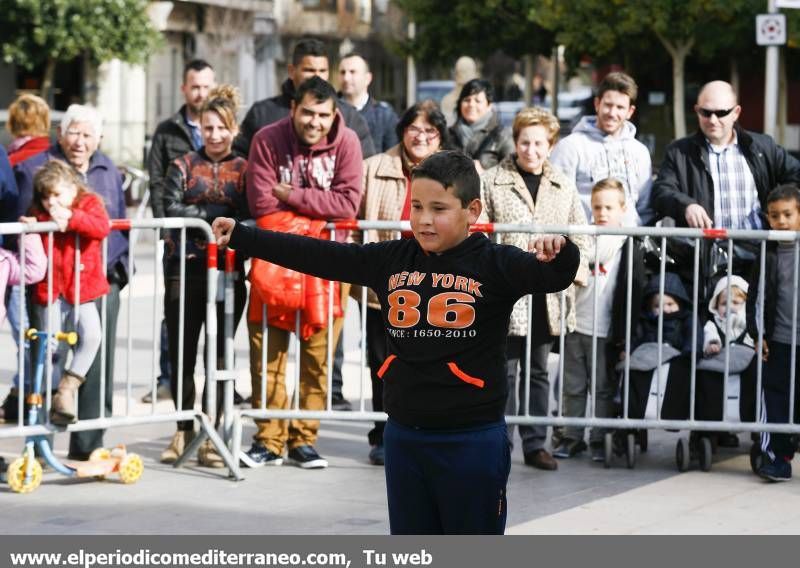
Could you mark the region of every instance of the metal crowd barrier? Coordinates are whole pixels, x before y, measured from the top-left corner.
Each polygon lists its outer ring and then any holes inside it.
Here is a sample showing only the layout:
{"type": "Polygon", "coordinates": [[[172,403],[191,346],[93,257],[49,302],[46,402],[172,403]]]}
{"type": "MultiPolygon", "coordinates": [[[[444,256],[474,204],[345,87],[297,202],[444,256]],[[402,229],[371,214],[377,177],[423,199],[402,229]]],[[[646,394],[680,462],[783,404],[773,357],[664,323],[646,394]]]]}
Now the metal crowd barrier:
{"type": "MultiPolygon", "coordinates": [[[[129,232],[128,275],[127,295],[122,292],[120,310],[126,309],[127,321],[124,374],[118,360],[114,375],[109,383],[113,389],[120,375],[124,376],[125,402],[123,412],[108,417],[104,405],[109,371],[106,365],[107,298],[101,300],[102,341],[97,355],[100,359],[101,376],[98,418],[78,421],[65,427],[50,424],[49,412],[51,401],[52,373],[52,345],[48,343],[45,364],[45,390],[42,416],[44,424],[26,425],[24,407],[25,364],[24,349],[20,349],[17,363],[20,374],[17,424],[0,427],[0,439],[64,432],[73,432],[195,419],[200,425],[199,433],[174,465],[181,466],[206,438],[210,438],[234,478],[238,478],[238,461],[233,458],[227,444],[217,432],[211,419],[198,409],[182,407],[182,381],[178,381],[178,409],[166,411],[157,408],[156,381],[158,370],[160,324],[163,312],[162,293],[162,270],[158,259],[162,243],[158,237],[162,229],[175,229],[181,232],[180,265],[180,290],[184,290],[186,262],[186,230],[200,230],[208,238],[207,289],[205,332],[206,354],[206,403],[211,415],[216,416],[216,381],[225,381],[227,431],[230,436],[232,418],[232,354],[225,360],[231,365],[217,373],[216,339],[217,335],[216,298],[218,285],[217,248],[209,225],[202,220],[187,218],[166,218],[162,219],[111,219],[111,229],[129,232]],[[133,396],[133,292],[137,277],[135,257],[139,245],[138,232],[152,230],[152,249],[153,267],[151,361],[149,372],[152,397],[149,413],[135,415],[131,403],[133,396]]],[[[20,235],[28,233],[55,233],[58,229],[54,222],[29,224],[22,223],[0,223],[0,235],[20,235]]],[[[179,352],[183,354],[185,303],[181,291],[179,313],[179,352]]],[[[52,238],[49,250],[45,251],[48,258],[47,282],[49,299],[53,297],[52,238]]],[[[21,322],[26,309],[25,294],[21,294],[18,314],[21,322]]],[[[107,264],[108,239],[104,239],[102,251],[104,271],[107,264]]],[[[46,308],[46,332],[50,332],[52,304],[46,308]]],[[[20,264],[24,265],[26,252],[24,242],[20,239],[20,264]]],[[[178,378],[182,376],[183,359],[182,355],[174,372],[178,378]]],[[[21,346],[25,344],[25,329],[20,326],[18,339],[21,346]]],[[[80,267],[80,248],[76,247],[75,264],[80,267]]],[[[226,274],[226,286],[232,285],[231,274],[226,274]]],[[[20,285],[22,290],[26,284],[23,270],[20,285]]],[[[81,284],[76,278],[76,289],[81,284]]],[[[145,366],[138,366],[140,372],[145,366]]]]}
{"type": "MultiPolygon", "coordinates": [[[[795,383],[794,363],[790,372],[790,421],[784,424],[735,421],[728,416],[727,406],[730,348],[730,320],[724,345],[726,349],[723,388],[722,420],[697,420],[695,415],[696,371],[698,356],[696,344],[699,316],[701,247],[708,241],[724,242],[727,246],[728,310],[730,314],[730,281],[734,257],[733,244],[737,239],[760,243],[761,278],[758,287],[764,287],[764,260],[767,241],[794,243],[795,259],[793,317],[793,336],[796,341],[798,262],[800,247],[800,233],[775,231],[636,227],[632,228],[612,228],[593,226],[552,226],[497,224],[477,224],[471,230],[494,235],[497,239],[503,233],[586,235],[595,242],[601,235],[620,235],[626,237],[627,257],[627,304],[631,303],[633,239],[648,237],[660,243],[659,294],[663,299],[668,239],[679,238],[688,241],[693,252],[692,320],[691,387],[688,419],[683,420],[661,419],[662,399],[658,399],[657,418],[630,418],[628,401],[631,352],[631,313],[638,314],[638,306],[627,311],[622,416],[615,418],[603,418],[596,416],[594,400],[597,386],[597,335],[596,316],[593,325],[593,351],[589,402],[586,417],[564,416],[564,380],[558,380],[556,400],[560,402],[555,415],[532,416],[528,407],[531,337],[528,332],[525,359],[526,376],[524,412],[520,415],[505,417],[508,424],[558,426],[595,427],[614,429],[654,429],[703,431],[800,433],[800,425],[793,420],[795,383]]],[[[261,394],[260,408],[240,409],[233,411],[232,452],[235,457],[241,453],[243,419],[296,419],[358,421],[385,421],[386,413],[370,411],[365,399],[365,391],[370,379],[366,361],[366,315],[367,289],[362,289],[360,323],[360,370],[358,378],[358,398],[352,411],[331,410],[331,379],[333,368],[332,315],[333,287],[329,287],[328,308],[327,402],[325,410],[306,410],[299,407],[298,394],[301,380],[299,368],[300,350],[295,349],[294,372],[291,383],[287,373],[286,388],[295,392],[289,409],[268,408],[266,398],[268,377],[266,372],[268,329],[266,308],[262,311],[261,394]]],[[[333,230],[360,231],[365,235],[368,230],[394,231],[398,239],[401,231],[410,230],[409,222],[371,221],[344,221],[327,224],[333,238],[333,230]]],[[[762,381],[763,295],[758,310],[761,316],[759,337],[755,338],[757,364],[756,417],[763,402],[762,381]]],[[[561,332],[557,339],[562,356],[566,331],[566,292],[561,292],[561,332]]],[[[657,370],[661,373],[663,344],[663,311],[659,316],[657,370]]],[[[564,357],[559,355],[559,377],[564,377],[564,357]]],[[[595,314],[598,307],[598,296],[596,286],[593,299],[595,314]]],[[[530,300],[528,322],[532,321],[530,300]]],[[[353,376],[343,378],[346,383],[353,380],[353,376]]]]}
{"type": "MultiPolygon", "coordinates": [[[[386,413],[369,411],[365,395],[370,380],[366,360],[366,308],[361,309],[360,320],[361,346],[359,359],[358,400],[353,411],[331,410],[331,388],[327,389],[325,410],[304,410],[299,407],[300,367],[300,349],[295,349],[294,373],[286,388],[294,390],[290,409],[267,408],[268,377],[266,372],[268,337],[267,310],[262,311],[261,396],[260,408],[234,409],[233,388],[236,375],[233,358],[233,299],[234,265],[232,252],[226,251],[225,276],[224,369],[217,369],[216,337],[217,251],[209,225],[198,219],[167,218],[147,220],[112,220],[112,229],[130,232],[129,271],[130,277],[127,299],[127,323],[125,379],[125,407],[122,415],[106,416],[104,404],[107,369],[105,362],[105,333],[99,351],[102,372],[99,418],[80,421],[64,428],[48,423],[33,426],[23,424],[23,396],[19,401],[19,419],[16,426],[0,427],[0,438],[12,438],[66,431],[70,432],[185,420],[198,420],[200,432],[174,466],[179,467],[209,437],[225,462],[231,478],[242,479],[239,464],[244,419],[293,419],[367,421],[386,421],[386,413]],[[156,412],[156,379],[158,372],[158,336],[163,306],[160,301],[159,232],[163,229],[179,229],[182,236],[180,282],[182,291],[185,279],[186,229],[200,229],[208,240],[206,323],[206,401],[210,416],[216,416],[218,380],[224,383],[222,435],[218,433],[212,420],[199,410],[181,408],[166,412],[156,412]],[[137,277],[135,263],[138,231],[153,231],[154,280],[152,298],[151,404],[149,414],[132,414],[132,289],[137,277]]],[[[586,235],[593,239],[603,235],[623,235],[630,254],[634,238],[648,237],[659,241],[661,251],[667,251],[667,240],[675,237],[689,240],[694,253],[692,299],[693,340],[698,333],[701,247],[707,240],[726,241],[728,253],[727,276],[732,275],[733,245],[735,239],[760,242],[761,281],[757,284],[763,289],[766,245],[769,240],[794,244],[794,262],[793,339],[797,331],[797,291],[800,244],[799,235],[792,232],[711,229],[637,228],[614,229],[591,226],[552,226],[480,224],[471,229],[491,234],[512,233],[586,235]]],[[[526,402],[523,415],[505,417],[509,424],[594,427],[617,429],[656,429],[712,431],[800,433],[800,425],[793,420],[795,387],[794,354],[790,374],[789,421],[784,424],[734,421],[727,414],[727,380],[723,382],[722,420],[708,421],[695,419],[696,366],[697,360],[696,344],[694,340],[692,346],[689,416],[687,420],[637,419],[628,417],[627,393],[620,418],[601,418],[596,415],[594,403],[589,404],[586,417],[565,417],[562,402],[554,415],[532,416],[526,402]]],[[[345,221],[329,224],[327,229],[342,231],[378,230],[399,232],[410,229],[407,222],[345,221]]],[[[0,235],[53,232],[57,230],[55,223],[0,224],[0,235]]],[[[333,286],[328,286],[327,386],[331,384],[333,368],[333,286]]],[[[763,402],[761,348],[763,336],[761,332],[756,340],[757,354],[756,404],[759,409],[763,402]]],[[[625,394],[629,391],[631,319],[629,310],[626,325],[626,352],[623,380],[625,394]]],[[[593,401],[596,390],[596,365],[597,331],[595,322],[593,337],[593,359],[589,399],[593,401]]],[[[47,388],[45,410],[49,409],[52,370],[50,360],[52,353],[49,345],[46,366],[47,388]]],[[[560,352],[564,353],[566,293],[562,292],[560,352]]],[[[179,352],[183,353],[184,298],[181,294],[179,312],[179,352]]],[[[660,278],[659,293],[663,297],[667,255],[661,253],[659,270],[660,278]]],[[[627,298],[630,305],[632,279],[632,255],[628,254],[627,298]]],[[[530,371],[530,332],[527,337],[525,368],[530,371]]],[[[24,384],[24,360],[21,352],[18,362],[21,371],[20,385],[24,384]]],[[[100,312],[105,332],[107,316],[105,298],[100,312]]],[[[52,266],[48,266],[48,286],[52,297],[52,266]]],[[[559,381],[557,401],[563,401],[563,381],[559,381]]],[[[361,306],[367,304],[367,289],[361,289],[361,306]]],[[[175,376],[181,378],[183,361],[180,356],[175,376]]],[[[564,356],[559,358],[559,376],[564,376],[564,356]]],[[[659,344],[663,330],[663,314],[659,319],[659,344]]],[[[182,401],[182,381],[178,381],[178,400],[182,401]]],[[[103,243],[103,260],[107,260],[107,242],[103,243]]],[[[659,349],[657,364],[661,369],[662,353],[659,349]]],[[[529,397],[529,384],[526,380],[525,402],[529,397]]],[[[763,319],[763,295],[758,310],[763,319]]],[[[299,316],[297,316],[295,337],[299,335],[299,316]]],[[[23,245],[19,253],[24,264],[25,250],[23,245]]],[[[729,362],[726,354],[725,375],[727,379],[729,362]]],[[[25,310],[23,297],[19,316],[25,310]]],[[[598,299],[595,291],[594,304],[597,310],[598,299]]],[[[729,332],[725,347],[729,347],[729,332]]]]}

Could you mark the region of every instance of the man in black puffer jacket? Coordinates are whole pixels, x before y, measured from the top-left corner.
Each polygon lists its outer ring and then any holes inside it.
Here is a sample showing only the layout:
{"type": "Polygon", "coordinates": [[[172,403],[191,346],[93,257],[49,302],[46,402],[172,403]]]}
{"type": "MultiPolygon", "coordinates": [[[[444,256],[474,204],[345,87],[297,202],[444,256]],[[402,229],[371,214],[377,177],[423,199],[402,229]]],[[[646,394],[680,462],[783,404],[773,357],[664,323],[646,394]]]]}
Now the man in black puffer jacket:
{"type": "MultiPolygon", "coordinates": [[[[248,158],[251,140],[257,131],[264,127],[288,116],[296,87],[312,76],[318,76],[328,82],[329,77],[329,62],[324,43],[316,39],[303,39],[298,42],[293,50],[292,62],[287,65],[289,78],[281,85],[281,95],[255,102],[246,115],[241,125],[240,133],[234,143],[234,152],[243,157],[248,158]]],[[[355,131],[361,144],[363,157],[366,158],[376,153],[367,123],[355,108],[339,98],[336,105],[343,117],[347,126],[355,131]]]]}

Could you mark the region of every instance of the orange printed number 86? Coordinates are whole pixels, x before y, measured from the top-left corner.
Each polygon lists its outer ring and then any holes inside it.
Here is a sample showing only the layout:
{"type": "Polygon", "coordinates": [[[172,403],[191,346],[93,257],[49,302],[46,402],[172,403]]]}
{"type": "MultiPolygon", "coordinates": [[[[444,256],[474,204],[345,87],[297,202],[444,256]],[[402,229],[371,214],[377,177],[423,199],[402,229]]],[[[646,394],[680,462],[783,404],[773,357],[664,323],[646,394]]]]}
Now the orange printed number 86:
{"type": "MultiPolygon", "coordinates": [[[[475,301],[473,296],[462,292],[444,292],[434,296],[429,300],[427,310],[427,320],[430,325],[435,327],[461,329],[466,328],[473,324],[475,319],[475,308],[471,305],[475,301]]],[[[410,328],[419,323],[421,316],[418,308],[421,302],[420,294],[410,290],[397,290],[388,296],[389,307],[388,318],[390,325],[397,328],[410,328]]]]}

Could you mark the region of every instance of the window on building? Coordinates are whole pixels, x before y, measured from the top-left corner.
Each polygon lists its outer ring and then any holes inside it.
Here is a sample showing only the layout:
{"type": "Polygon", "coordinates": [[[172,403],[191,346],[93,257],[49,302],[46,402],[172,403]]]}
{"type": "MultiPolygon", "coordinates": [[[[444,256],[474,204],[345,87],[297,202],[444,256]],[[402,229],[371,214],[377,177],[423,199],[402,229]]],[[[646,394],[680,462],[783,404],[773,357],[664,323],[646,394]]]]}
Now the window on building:
{"type": "Polygon", "coordinates": [[[336,12],[337,10],[337,4],[336,0],[301,0],[301,4],[304,9],[313,10],[336,12]]]}
{"type": "Polygon", "coordinates": [[[358,0],[358,17],[359,21],[367,23],[371,23],[372,9],[372,0],[358,0]]]}

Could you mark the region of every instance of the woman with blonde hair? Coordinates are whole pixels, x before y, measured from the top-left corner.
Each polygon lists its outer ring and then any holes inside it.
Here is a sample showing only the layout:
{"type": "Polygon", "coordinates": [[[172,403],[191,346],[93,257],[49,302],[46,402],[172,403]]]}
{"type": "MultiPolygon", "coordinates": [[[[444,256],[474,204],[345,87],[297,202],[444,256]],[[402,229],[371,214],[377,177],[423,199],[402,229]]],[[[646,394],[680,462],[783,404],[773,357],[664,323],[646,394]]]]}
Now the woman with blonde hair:
{"type": "Polygon", "coordinates": [[[49,135],[50,127],[50,110],[47,104],[42,98],[32,94],[23,94],[14,101],[9,107],[9,115],[6,127],[14,139],[8,147],[9,160],[12,166],[48,149],[50,145],[49,135]]]}
{"type": "MultiPolygon", "coordinates": [[[[235,86],[221,85],[212,90],[201,108],[200,123],[203,147],[176,159],[169,167],[164,182],[163,206],[166,216],[200,218],[211,224],[217,217],[234,217],[241,220],[249,217],[245,194],[246,160],[233,154],[231,145],[239,130],[236,116],[239,105],[239,95],[235,86]]],[[[205,308],[207,292],[207,239],[201,231],[186,230],[184,290],[180,290],[181,232],[173,229],[165,237],[165,313],[169,342],[168,348],[171,368],[171,391],[176,407],[184,410],[193,409],[195,402],[194,370],[201,330],[205,322],[205,308]],[[185,299],[183,352],[179,353],[179,306],[181,294],[185,299]],[[178,381],[182,381],[182,397],[178,399],[178,381]],[[178,376],[179,360],[182,360],[182,375],[178,376]]],[[[194,437],[193,420],[178,422],[178,429],[169,446],[161,455],[162,463],[174,463],[194,437]]],[[[237,255],[234,269],[239,275],[234,284],[234,333],[244,310],[246,296],[244,281],[244,257],[237,255]]],[[[207,439],[198,451],[198,462],[203,466],[221,468],[225,463],[207,439]]],[[[224,333],[217,333],[218,362],[224,357],[224,333]]],[[[217,322],[224,321],[224,302],[217,302],[217,322]]],[[[224,270],[225,254],[219,254],[218,269],[224,270]]],[[[206,399],[203,395],[203,408],[206,412],[206,399]]]]}
{"type": "MultiPolygon", "coordinates": [[[[484,208],[480,221],[497,223],[548,225],[587,225],[587,220],[575,184],[549,162],[549,156],[558,135],[560,126],[557,118],[545,109],[530,107],[521,110],[515,118],[512,129],[515,152],[483,174],[481,191],[484,208]]],[[[546,362],[555,338],[559,335],[562,316],[560,294],[535,294],[530,297],[532,302],[532,321],[528,319],[528,298],[524,298],[515,305],[510,322],[507,352],[509,395],[506,411],[511,414],[538,416],[548,415],[550,387],[546,362]],[[528,336],[530,339],[530,381],[526,387],[525,355],[528,336]]],[[[546,426],[519,426],[525,464],[544,470],[557,470],[557,463],[545,448],[546,426]]],[[[587,236],[575,235],[571,238],[581,251],[581,262],[574,282],[584,286],[588,277],[587,254],[590,244],[587,236]]],[[[500,241],[527,250],[537,235],[528,233],[504,233],[500,241]]],[[[575,327],[574,292],[571,286],[566,292],[565,333],[575,327]]],[[[509,426],[509,435],[513,440],[513,426],[509,426]]]]}

